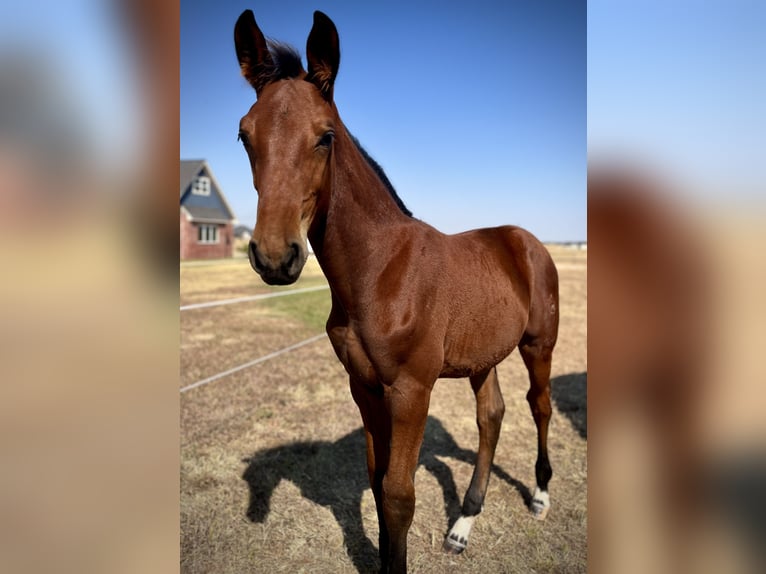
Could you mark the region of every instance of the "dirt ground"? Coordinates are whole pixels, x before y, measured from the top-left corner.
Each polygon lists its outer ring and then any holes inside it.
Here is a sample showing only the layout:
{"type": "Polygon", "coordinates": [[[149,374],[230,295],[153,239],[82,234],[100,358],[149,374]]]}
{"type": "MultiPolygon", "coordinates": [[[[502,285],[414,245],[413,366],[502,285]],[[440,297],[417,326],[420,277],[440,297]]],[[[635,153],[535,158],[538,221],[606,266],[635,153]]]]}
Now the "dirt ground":
{"type": "MultiPolygon", "coordinates": [[[[181,568],[184,573],[302,572],[377,572],[377,521],[372,494],[368,486],[360,417],[348,389],[347,378],[326,337],[316,342],[181,394],[181,568]]],[[[408,541],[408,560],[410,572],[586,572],[587,476],[586,380],[586,252],[558,246],[550,246],[560,274],[561,327],[553,364],[552,391],[554,410],[548,441],[553,474],[550,486],[552,508],[545,522],[534,521],[525,505],[535,485],[536,431],[525,397],[529,382],[517,351],[497,367],[507,409],[485,505],[466,551],[458,557],[443,554],[440,546],[450,524],[456,519],[471,476],[478,440],[473,397],[466,379],[437,381],[416,477],[416,510],[408,541]]],[[[328,290],[181,312],[181,383],[182,387],[321,333],[330,304],[328,290]]],[[[181,304],[251,295],[270,291],[250,269],[246,259],[199,265],[181,265],[181,304]]],[[[315,261],[310,260],[300,281],[291,288],[319,285],[324,281],[315,261]]]]}

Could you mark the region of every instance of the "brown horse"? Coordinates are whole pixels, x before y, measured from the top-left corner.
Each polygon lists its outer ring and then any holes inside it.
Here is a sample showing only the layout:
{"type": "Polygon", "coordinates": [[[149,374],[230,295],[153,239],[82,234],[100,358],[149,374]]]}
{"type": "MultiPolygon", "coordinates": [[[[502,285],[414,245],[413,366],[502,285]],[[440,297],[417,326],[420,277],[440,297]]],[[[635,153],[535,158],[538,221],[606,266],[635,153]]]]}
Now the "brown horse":
{"type": "Polygon", "coordinates": [[[256,224],[248,252],[253,269],[269,284],[290,284],[298,278],[306,260],[308,238],[332,290],[332,310],[326,328],[335,352],[349,374],[352,395],[361,412],[366,435],[368,472],[380,522],[379,551],[384,572],[406,572],[406,541],[415,506],[414,475],[427,418],[431,390],[439,377],[469,377],[477,402],[477,420],[480,438],[477,461],[460,517],[445,538],[444,550],[458,554],[466,547],[472,523],[482,508],[505,407],[494,367],[518,346],[530,376],[529,402],[538,433],[537,484],[530,509],[542,519],[550,506],[547,488],[552,473],[547,454],[547,432],[551,411],[549,379],[559,317],[557,271],[546,248],[526,230],[508,226],[447,236],[408,215],[380,170],[344,127],[332,97],[340,56],[338,32],[329,17],[317,11],[307,43],[307,72],[294,50],[266,41],[249,9],[240,16],[235,27],[235,46],[242,74],[256,90],[257,101],[240,121],[239,135],[247,152],[259,198],[256,224]]]}

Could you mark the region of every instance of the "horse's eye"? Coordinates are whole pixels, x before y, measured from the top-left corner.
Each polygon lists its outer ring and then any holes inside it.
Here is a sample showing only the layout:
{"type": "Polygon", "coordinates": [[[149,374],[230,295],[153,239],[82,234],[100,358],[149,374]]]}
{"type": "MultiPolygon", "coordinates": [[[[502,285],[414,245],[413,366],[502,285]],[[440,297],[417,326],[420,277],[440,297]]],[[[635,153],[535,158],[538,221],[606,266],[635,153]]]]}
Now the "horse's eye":
{"type": "Polygon", "coordinates": [[[318,148],[329,148],[334,140],[335,134],[333,130],[328,130],[320,139],[317,145],[318,148]]]}
{"type": "Polygon", "coordinates": [[[247,135],[244,131],[240,130],[238,133],[237,140],[242,142],[245,147],[249,147],[249,140],[247,135]]]}

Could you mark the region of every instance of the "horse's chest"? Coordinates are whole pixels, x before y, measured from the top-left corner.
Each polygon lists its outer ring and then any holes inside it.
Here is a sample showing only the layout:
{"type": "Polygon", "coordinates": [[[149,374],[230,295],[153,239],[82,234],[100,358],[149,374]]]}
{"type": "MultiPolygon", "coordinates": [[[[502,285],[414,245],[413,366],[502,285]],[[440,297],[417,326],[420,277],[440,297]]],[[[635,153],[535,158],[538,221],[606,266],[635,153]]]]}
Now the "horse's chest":
{"type": "Polygon", "coordinates": [[[377,376],[371,360],[362,343],[360,338],[353,329],[347,326],[337,326],[329,329],[328,334],[336,354],[348,373],[351,377],[371,385],[377,383],[377,376]]]}

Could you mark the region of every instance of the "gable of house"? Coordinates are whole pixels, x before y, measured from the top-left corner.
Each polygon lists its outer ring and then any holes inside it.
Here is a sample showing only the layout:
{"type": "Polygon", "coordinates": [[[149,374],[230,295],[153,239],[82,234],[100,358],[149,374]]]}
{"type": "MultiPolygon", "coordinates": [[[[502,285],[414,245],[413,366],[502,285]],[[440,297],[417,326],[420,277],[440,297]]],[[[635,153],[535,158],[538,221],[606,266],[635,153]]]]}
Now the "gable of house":
{"type": "Polygon", "coordinates": [[[180,165],[180,250],[181,259],[203,259],[231,257],[234,244],[233,229],[237,222],[236,218],[207,162],[203,160],[181,160],[180,165]]]}
{"type": "Polygon", "coordinates": [[[180,176],[181,187],[180,192],[180,203],[192,220],[219,223],[225,223],[236,219],[217,182],[205,160],[182,160],[180,176]],[[199,185],[199,178],[207,178],[206,185],[199,185]]]}

